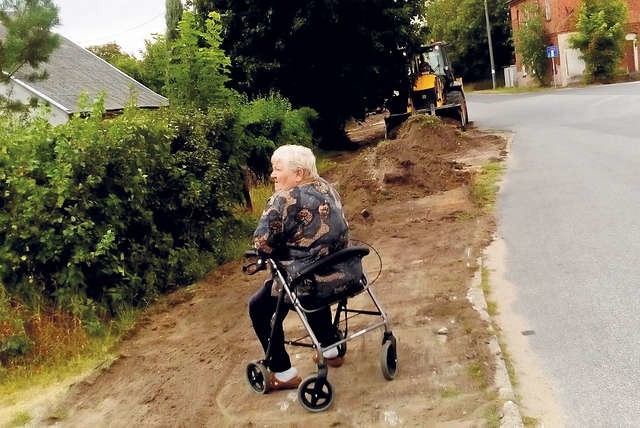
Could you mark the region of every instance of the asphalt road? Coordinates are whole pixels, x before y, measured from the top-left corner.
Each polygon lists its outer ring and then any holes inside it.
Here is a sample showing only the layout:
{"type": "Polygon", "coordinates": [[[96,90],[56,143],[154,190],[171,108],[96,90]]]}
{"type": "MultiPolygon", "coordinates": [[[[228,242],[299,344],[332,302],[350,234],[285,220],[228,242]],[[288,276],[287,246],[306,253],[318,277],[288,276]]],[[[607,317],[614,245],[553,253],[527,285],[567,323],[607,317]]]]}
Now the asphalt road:
{"type": "Polygon", "coordinates": [[[515,131],[505,186],[498,198],[498,233],[507,243],[506,276],[518,289],[514,309],[535,333],[529,337],[533,351],[541,362],[543,371],[554,387],[566,414],[568,427],[640,427],[640,83],[623,84],[561,89],[518,95],[467,94],[470,119],[480,128],[515,131]]]}

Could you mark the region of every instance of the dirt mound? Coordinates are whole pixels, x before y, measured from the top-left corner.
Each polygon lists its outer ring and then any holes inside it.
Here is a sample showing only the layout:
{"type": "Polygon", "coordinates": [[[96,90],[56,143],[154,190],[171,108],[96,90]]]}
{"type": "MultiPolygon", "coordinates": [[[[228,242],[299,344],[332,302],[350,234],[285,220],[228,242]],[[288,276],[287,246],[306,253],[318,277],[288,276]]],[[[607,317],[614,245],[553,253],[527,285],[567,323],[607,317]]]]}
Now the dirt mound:
{"type": "MultiPolygon", "coordinates": [[[[499,159],[505,155],[502,149],[496,151],[494,147],[505,146],[502,137],[473,130],[461,132],[454,121],[447,122],[443,125],[441,121],[429,116],[416,116],[405,123],[395,132],[397,139],[383,141],[376,145],[367,147],[357,154],[357,159],[343,158],[337,169],[329,174],[343,195],[344,205],[351,208],[352,213],[357,214],[365,210],[365,216],[369,214],[372,206],[383,204],[387,201],[399,201],[422,198],[457,189],[461,191],[467,190],[476,168],[490,161],[499,159]]],[[[384,135],[384,129],[371,124],[369,129],[377,130],[378,142],[384,135]]],[[[362,130],[363,142],[368,141],[373,137],[362,130]]],[[[360,217],[355,215],[349,220],[358,222],[360,217]]]]}
{"type": "MultiPolygon", "coordinates": [[[[65,399],[34,424],[64,426],[211,426],[484,426],[493,408],[493,360],[487,345],[489,328],[467,300],[468,285],[477,268],[477,257],[490,239],[494,226],[493,219],[473,204],[469,197],[469,183],[477,167],[501,155],[506,143],[500,138],[471,129],[463,133],[453,125],[429,126],[417,121],[401,128],[398,139],[365,145],[361,151],[336,156],[337,166],[327,177],[338,185],[351,226],[353,239],[366,242],[376,250],[363,261],[372,287],[387,313],[398,342],[399,372],[393,381],[384,380],[380,368],[381,332],[373,331],[349,342],[345,365],[328,373],[335,395],[331,409],[312,415],[296,403],[296,391],[257,395],[245,384],[246,363],[264,356],[251,328],[246,309],[247,299],[265,277],[242,275],[240,260],[223,266],[196,285],[169,296],[146,315],[133,336],[121,345],[117,361],[71,388],[65,399]]],[[[292,360],[304,377],[316,372],[310,348],[291,347],[292,360]]],[[[379,121],[372,120],[358,132],[367,144],[385,134],[379,121]]],[[[305,335],[294,312],[286,319],[287,336],[294,339],[305,335]]],[[[357,317],[349,321],[350,332],[356,331],[364,321],[357,317]]],[[[357,306],[366,304],[363,294],[351,300],[357,306]]]]}
{"type": "Polygon", "coordinates": [[[457,153],[468,148],[472,139],[465,136],[450,126],[441,126],[437,121],[425,126],[416,120],[403,125],[396,139],[387,141],[363,151],[355,162],[350,162],[346,170],[342,168],[333,175],[345,200],[345,205],[362,209],[385,200],[393,200],[423,197],[469,184],[471,173],[461,164],[452,159],[457,153]]]}

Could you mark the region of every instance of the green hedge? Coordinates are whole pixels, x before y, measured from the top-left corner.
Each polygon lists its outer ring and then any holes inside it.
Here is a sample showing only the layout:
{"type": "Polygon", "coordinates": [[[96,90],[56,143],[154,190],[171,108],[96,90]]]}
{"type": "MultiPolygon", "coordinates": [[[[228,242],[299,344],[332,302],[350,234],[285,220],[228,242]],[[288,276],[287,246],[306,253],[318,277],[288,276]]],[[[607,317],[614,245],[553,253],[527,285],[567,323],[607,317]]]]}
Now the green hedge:
{"type": "Polygon", "coordinates": [[[103,103],[98,100],[90,117],[75,117],[66,124],[54,127],[42,118],[26,120],[0,113],[0,282],[8,295],[32,307],[52,301],[86,320],[106,309],[113,313],[124,307],[145,305],[159,294],[194,281],[228,258],[228,251],[239,238],[246,238],[255,226],[233,216],[247,192],[243,185],[243,169],[248,165],[259,175],[267,173],[270,153],[276,146],[289,143],[312,144],[310,121],[316,117],[310,109],[293,110],[287,101],[277,95],[260,100],[235,103],[223,109],[211,109],[205,113],[196,109],[147,111],[130,108],[114,119],[103,119],[103,103]]]}
{"type": "Polygon", "coordinates": [[[116,119],[102,120],[100,108],[89,118],[74,118],[65,125],[53,127],[42,119],[18,123],[15,119],[3,117],[0,129],[0,192],[3,196],[0,206],[0,278],[9,294],[34,304],[40,297],[53,298],[63,307],[82,313],[89,301],[103,302],[113,311],[124,303],[139,305],[159,293],[190,282],[201,276],[224,256],[225,233],[238,225],[229,212],[235,201],[227,167],[219,162],[220,152],[207,138],[212,128],[225,125],[212,123],[204,116],[166,111],[146,112],[130,109],[116,119]]]}

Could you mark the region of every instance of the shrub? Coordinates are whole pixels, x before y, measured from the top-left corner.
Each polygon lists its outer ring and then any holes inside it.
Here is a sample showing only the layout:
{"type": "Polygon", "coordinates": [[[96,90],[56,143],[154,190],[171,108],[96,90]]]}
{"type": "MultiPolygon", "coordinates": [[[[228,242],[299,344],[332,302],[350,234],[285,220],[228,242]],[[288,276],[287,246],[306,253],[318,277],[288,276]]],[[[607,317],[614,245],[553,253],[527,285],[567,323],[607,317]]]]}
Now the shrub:
{"type": "Polygon", "coordinates": [[[236,98],[228,106],[203,110],[194,108],[174,108],[157,111],[142,111],[129,106],[121,116],[104,120],[104,103],[99,97],[88,117],[74,117],[64,125],[52,126],[42,116],[17,116],[0,110],[0,307],[0,357],[21,366],[26,360],[38,364],[50,357],[59,359],[83,350],[91,336],[109,335],[109,316],[148,304],[158,295],[201,278],[216,265],[238,255],[240,241],[243,250],[256,221],[238,211],[246,192],[244,177],[247,164],[267,175],[270,154],[276,146],[289,143],[312,145],[311,125],[316,113],[309,109],[292,110],[289,102],[276,94],[249,103],[236,98]]]}
{"type": "Polygon", "coordinates": [[[628,15],[628,10],[626,2],[622,0],[585,0],[580,10],[576,27],[578,32],[570,40],[571,46],[580,50],[586,66],[586,79],[608,82],[613,79],[620,62],[624,54],[624,43],[625,27],[628,15]]]}
{"type": "Polygon", "coordinates": [[[270,170],[270,156],[276,147],[286,144],[299,144],[311,147],[313,143],[312,122],[317,118],[317,114],[313,109],[305,108],[293,110],[291,104],[287,99],[276,93],[272,93],[268,97],[260,98],[241,105],[233,132],[234,139],[242,150],[240,156],[252,171],[262,178],[267,177],[270,170]]]}
{"type": "Polygon", "coordinates": [[[543,18],[537,4],[531,4],[524,7],[524,12],[526,20],[521,27],[517,29],[515,33],[516,49],[522,58],[522,62],[533,75],[536,81],[541,84],[545,83],[548,64],[548,60],[546,56],[546,48],[547,44],[543,18]]]}
{"type": "Polygon", "coordinates": [[[0,360],[3,361],[20,356],[26,355],[33,345],[33,341],[23,334],[17,334],[5,338],[0,341],[0,360]]]}
{"type": "Polygon", "coordinates": [[[226,167],[219,161],[220,153],[206,138],[210,127],[203,115],[140,111],[129,108],[121,117],[103,121],[99,102],[92,117],[73,119],[63,126],[53,127],[41,119],[23,123],[21,127],[5,118],[0,153],[0,191],[5,195],[0,208],[0,277],[10,294],[19,296],[27,302],[34,302],[41,296],[54,299],[77,315],[96,311],[91,308],[91,301],[104,302],[111,311],[124,304],[140,305],[152,299],[156,294],[191,282],[221,259],[227,226],[235,222],[230,213],[234,198],[226,167]]]}

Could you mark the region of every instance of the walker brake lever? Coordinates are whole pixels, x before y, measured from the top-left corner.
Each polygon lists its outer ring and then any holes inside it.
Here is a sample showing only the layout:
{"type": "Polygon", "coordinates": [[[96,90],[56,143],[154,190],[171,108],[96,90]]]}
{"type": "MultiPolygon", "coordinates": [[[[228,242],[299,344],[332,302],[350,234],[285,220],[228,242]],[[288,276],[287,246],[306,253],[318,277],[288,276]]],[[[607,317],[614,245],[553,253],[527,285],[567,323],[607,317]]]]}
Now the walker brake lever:
{"type": "Polygon", "coordinates": [[[247,273],[248,275],[252,275],[259,271],[263,270],[266,268],[266,264],[262,258],[258,258],[255,262],[244,265],[242,269],[244,273],[247,273]]]}

